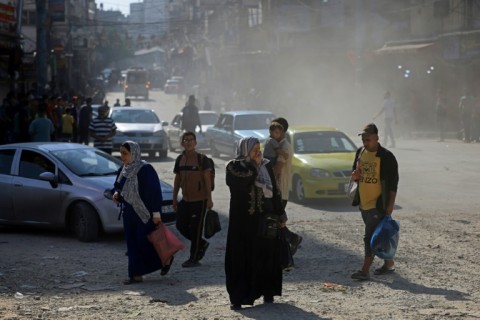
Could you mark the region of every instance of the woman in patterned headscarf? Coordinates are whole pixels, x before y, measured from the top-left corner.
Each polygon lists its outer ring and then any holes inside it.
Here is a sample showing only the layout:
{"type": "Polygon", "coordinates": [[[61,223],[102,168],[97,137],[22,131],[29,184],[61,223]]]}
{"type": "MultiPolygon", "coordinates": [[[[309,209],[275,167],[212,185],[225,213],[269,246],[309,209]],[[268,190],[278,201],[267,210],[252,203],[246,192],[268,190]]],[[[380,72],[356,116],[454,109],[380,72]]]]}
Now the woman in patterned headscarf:
{"type": "Polygon", "coordinates": [[[236,158],[228,163],[226,167],[226,182],[230,189],[231,194],[229,216],[229,222],[225,260],[226,284],[231,304],[231,309],[235,310],[240,309],[242,305],[253,305],[255,300],[263,296],[264,303],[272,303],[274,296],[280,296],[282,292],[282,268],[280,258],[280,241],[278,237],[271,239],[263,237],[259,232],[263,216],[267,213],[276,214],[281,222],[279,226],[284,226],[287,219],[271,166],[268,160],[262,158],[259,140],[253,137],[249,137],[241,140],[238,147],[236,158]]]}
{"type": "Polygon", "coordinates": [[[112,199],[117,203],[120,203],[123,217],[124,232],[127,245],[128,257],[128,272],[129,278],[123,282],[126,284],[138,283],[143,281],[142,275],[162,269],[162,275],[166,274],[170,268],[171,260],[168,265],[162,266],[162,263],[153,246],[147,239],[147,235],[155,229],[156,224],[161,223],[161,217],[162,193],[159,178],[154,168],[149,164],[141,160],[141,153],[139,145],[135,142],[131,141],[125,141],[120,148],[121,158],[124,164],[120,169],[115,185],[115,192],[112,199]]]}

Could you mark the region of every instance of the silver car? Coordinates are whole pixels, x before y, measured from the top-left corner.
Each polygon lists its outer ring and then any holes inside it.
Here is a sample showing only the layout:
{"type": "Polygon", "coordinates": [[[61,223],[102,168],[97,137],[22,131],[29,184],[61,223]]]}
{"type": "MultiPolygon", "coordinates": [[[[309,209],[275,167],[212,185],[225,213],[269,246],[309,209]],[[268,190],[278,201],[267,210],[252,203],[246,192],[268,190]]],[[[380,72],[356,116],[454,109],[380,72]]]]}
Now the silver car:
{"type": "MultiPolygon", "coordinates": [[[[108,233],[123,231],[123,224],[119,215],[120,210],[111,199],[111,192],[118,170],[122,164],[120,160],[92,147],[73,143],[50,143],[24,143],[4,145],[0,145],[0,224],[9,225],[20,225],[39,226],[68,229],[72,231],[79,240],[85,242],[96,241],[102,231],[108,233]]],[[[176,216],[172,206],[173,187],[161,180],[163,201],[162,214],[162,220],[168,223],[174,221],[176,216]]]]}
{"type": "Polygon", "coordinates": [[[154,110],[140,107],[118,107],[110,109],[110,116],[114,121],[117,127],[116,135],[113,138],[113,150],[119,150],[121,144],[128,140],[137,141],[143,153],[148,153],[150,157],[154,157],[158,153],[161,158],[167,157],[168,149],[168,145],[167,136],[164,128],[169,123],[165,121],[160,121],[154,110]]]}
{"type": "MultiPolygon", "coordinates": [[[[209,144],[205,137],[205,133],[209,127],[213,127],[216,123],[218,119],[218,115],[215,111],[203,110],[199,110],[199,116],[202,129],[202,133],[200,133],[198,126],[195,133],[197,142],[196,150],[202,150],[209,149],[209,144]]],[[[169,150],[173,152],[178,149],[183,150],[180,139],[184,132],[181,128],[182,126],[182,111],[181,113],[176,114],[169,125],[166,129],[168,137],[169,150]]]]}

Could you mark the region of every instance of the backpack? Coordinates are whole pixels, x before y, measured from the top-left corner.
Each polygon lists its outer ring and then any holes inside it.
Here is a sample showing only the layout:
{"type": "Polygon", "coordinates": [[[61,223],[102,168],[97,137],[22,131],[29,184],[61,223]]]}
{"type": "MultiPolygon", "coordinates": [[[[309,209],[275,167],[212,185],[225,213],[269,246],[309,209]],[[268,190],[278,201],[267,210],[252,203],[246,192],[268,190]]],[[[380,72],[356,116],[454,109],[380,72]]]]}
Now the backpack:
{"type": "Polygon", "coordinates": [[[203,171],[203,167],[202,166],[204,160],[209,161],[211,169],[210,171],[211,187],[211,191],[213,191],[215,186],[214,182],[215,176],[215,165],[213,161],[213,159],[209,158],[209,157],[202,153],[197,153],[199,166],[200,170],[203,171]]]}

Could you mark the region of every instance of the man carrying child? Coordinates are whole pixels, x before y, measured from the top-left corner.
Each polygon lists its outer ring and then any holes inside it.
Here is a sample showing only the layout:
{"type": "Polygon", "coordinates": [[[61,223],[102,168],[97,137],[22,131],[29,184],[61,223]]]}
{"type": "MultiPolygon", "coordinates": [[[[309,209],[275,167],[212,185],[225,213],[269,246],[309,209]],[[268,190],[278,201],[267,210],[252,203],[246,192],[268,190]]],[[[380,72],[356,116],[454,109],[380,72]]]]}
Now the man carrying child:
{"type": "MultiPolygon", "coordinates": [[[[287,140],[285,134],[289,126],[287,119],[280,117],[273,120],[269,128],[270,136],[265,140],[264,158],[270,160],[275,174],[278,187],[281,192],[282,200],[282,204],[285,209],[288,201],[289,192],[291,185],[291,167],[293,151],[290,144],[287,140]]],[[[285,228],[287,241],[289,242],[293,256],[303,239],[301,236],[292,232],[286,227],[285,228]]]]}

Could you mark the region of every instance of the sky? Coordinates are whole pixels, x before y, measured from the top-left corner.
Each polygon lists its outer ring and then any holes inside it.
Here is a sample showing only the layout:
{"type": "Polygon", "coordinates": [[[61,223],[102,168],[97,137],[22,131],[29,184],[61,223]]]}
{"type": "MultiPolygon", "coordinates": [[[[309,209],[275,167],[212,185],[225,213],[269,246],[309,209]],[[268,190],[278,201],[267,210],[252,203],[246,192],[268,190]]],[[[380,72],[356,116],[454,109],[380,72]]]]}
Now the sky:
{"type": "Polygon", "coordinates": [[[101,0],[97,0],[96,2],[98,7],[101,2],[104,6],[104,10],[111,10],[109,9],[115,10],[119,10],[125,15],[129,15],[130,13],[130,3],[139,2],[143,2],[143,0],[142,1],[138,0],[107,0],[103,1],[101,0]]]}

